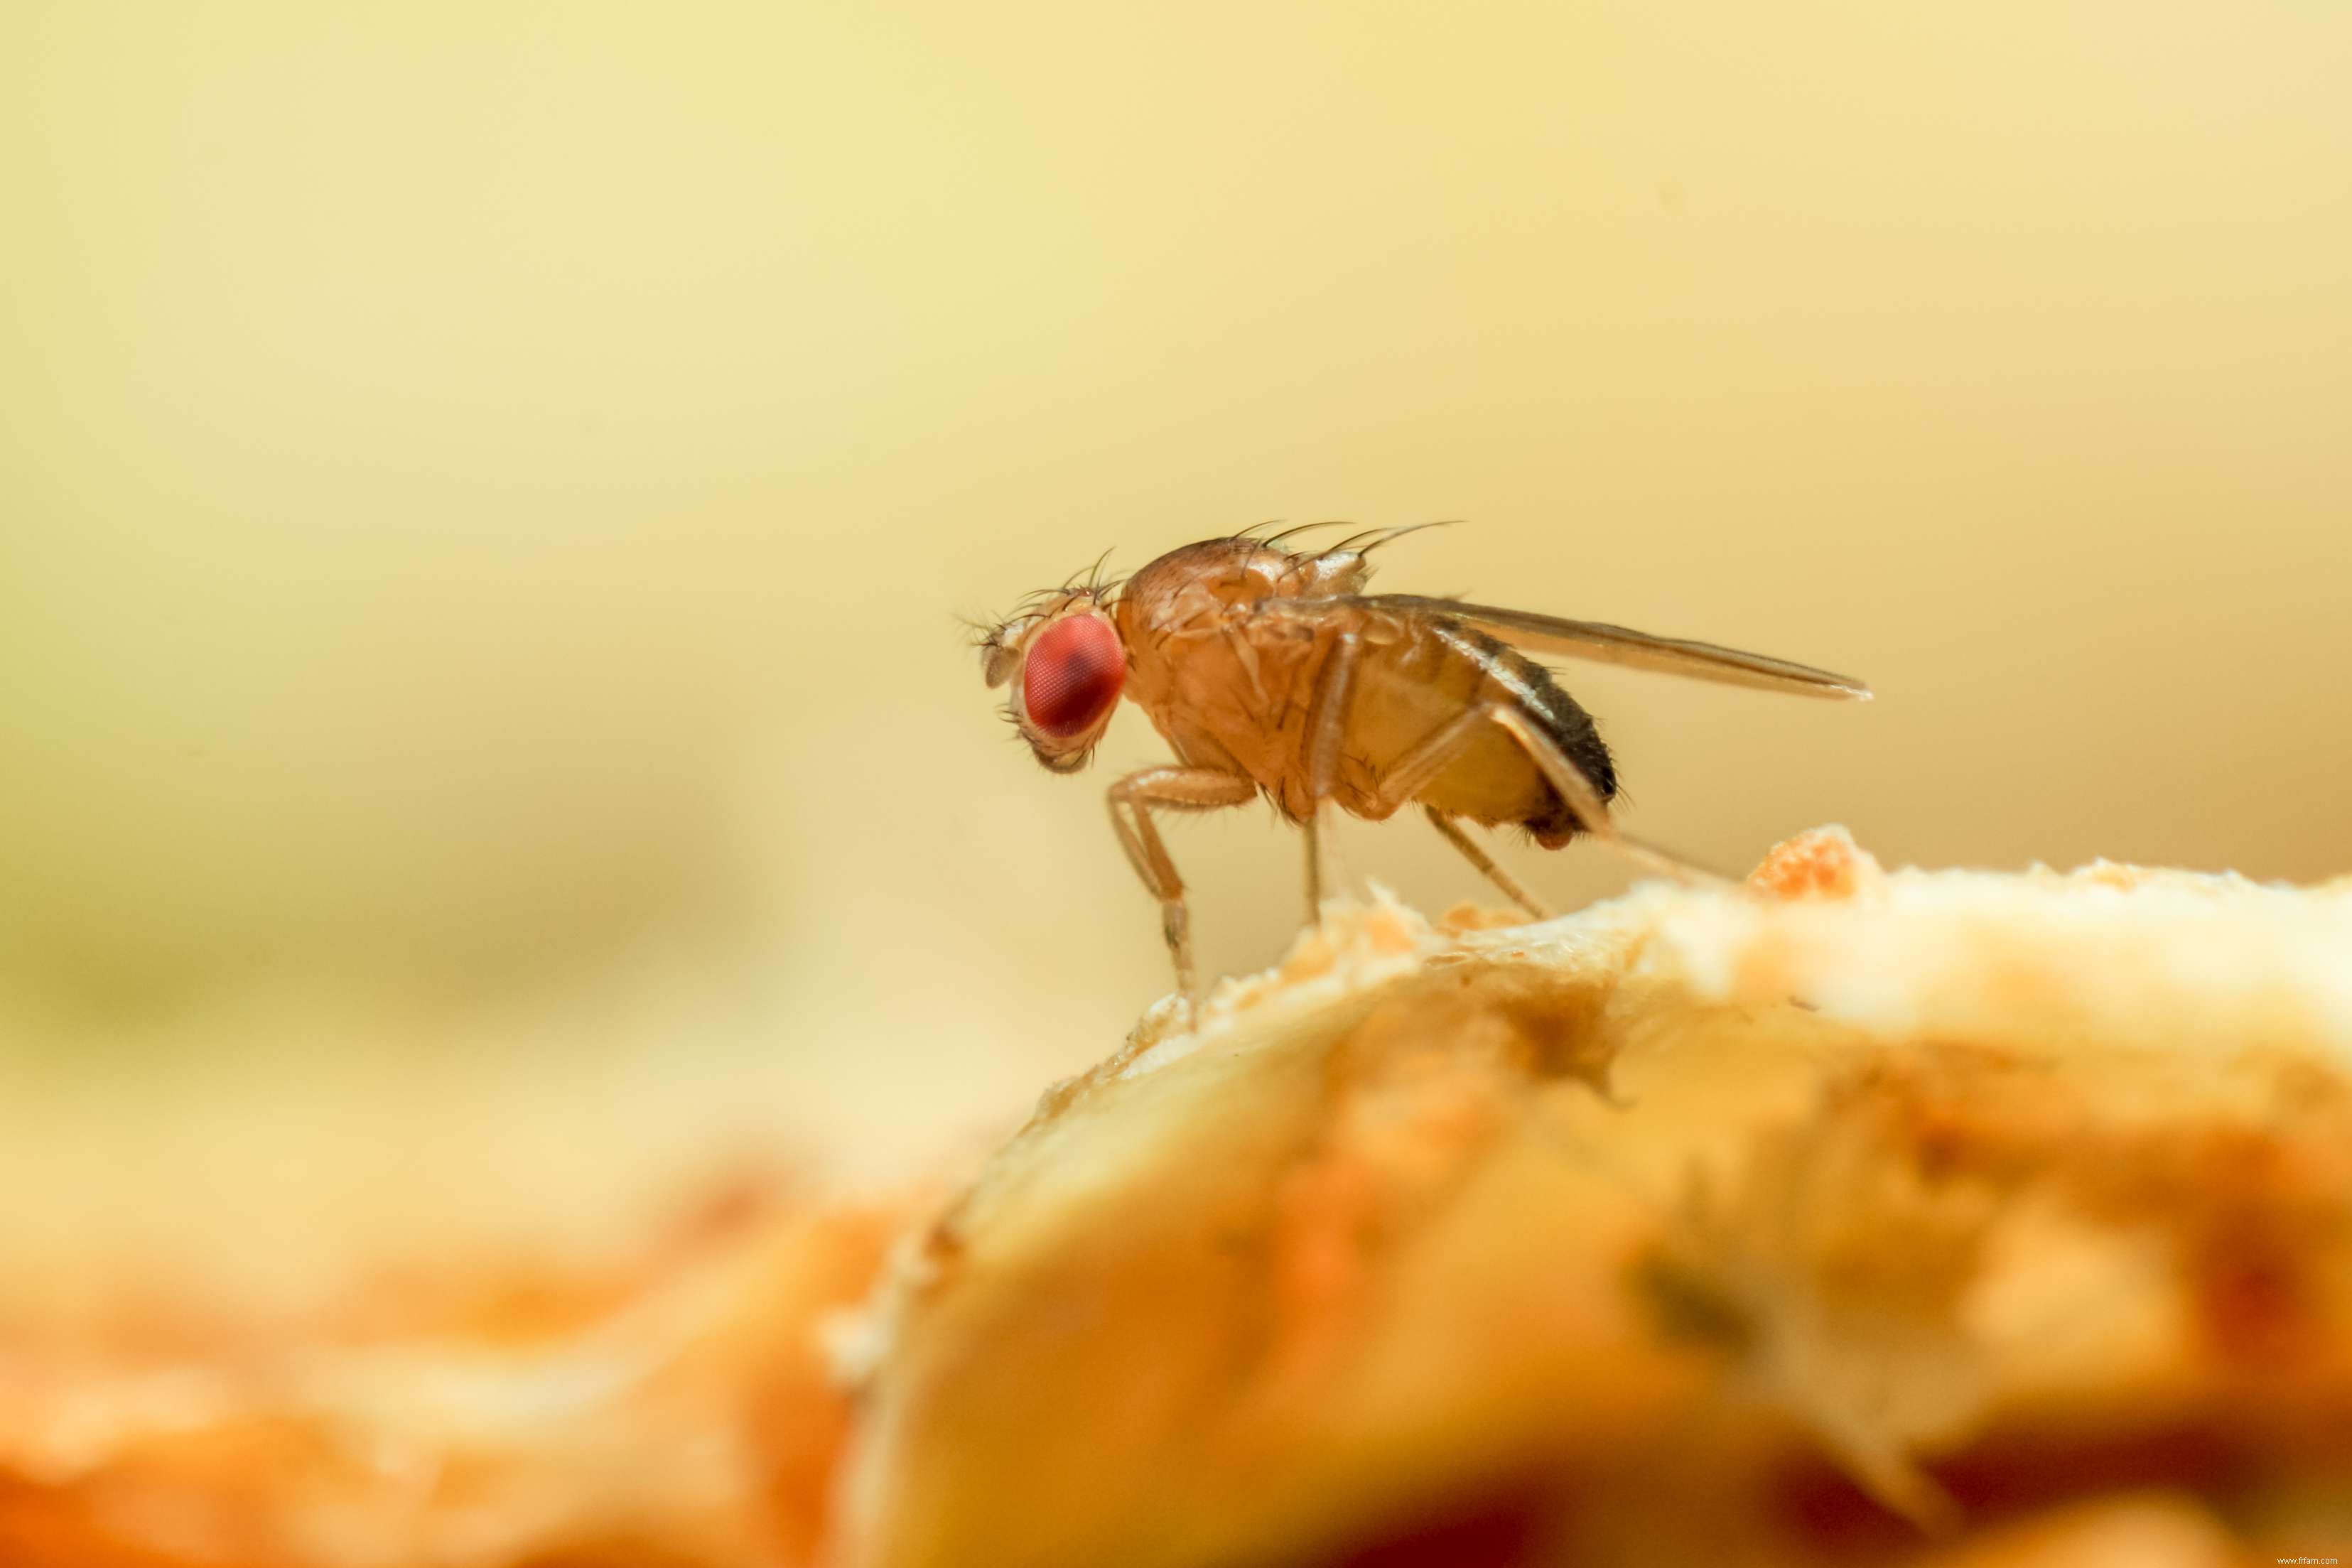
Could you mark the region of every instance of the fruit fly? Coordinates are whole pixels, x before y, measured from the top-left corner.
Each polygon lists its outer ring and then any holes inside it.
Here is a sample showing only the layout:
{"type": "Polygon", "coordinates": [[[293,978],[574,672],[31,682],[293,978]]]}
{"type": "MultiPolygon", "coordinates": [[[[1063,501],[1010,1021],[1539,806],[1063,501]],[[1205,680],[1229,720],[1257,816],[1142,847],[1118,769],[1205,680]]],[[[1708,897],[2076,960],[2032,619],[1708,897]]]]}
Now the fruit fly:
{"type": "Polygon", "coordinates": [[[1144,709],[1177,760],[1122,777],[1108,790],[1112,826],[1136,873],[1159,904],[1180,991],[1189,1006],[1198,996],[1182,881],[1162,841],[1155,814],[1240,806],[1262,795],[1305,833],[1308,919],[1318,919],[1327,872],[1323,831],[1330,810],[1378,821],[1417,803],[1438,831],[1510,900],[1536,918],[1549,912],[1486,854],[1460,824],[1517,825],[1548,849],[1584,833],[1645,865],[1690,881],[1713,875],[1618,831],[1608,813],[1618,787],[1614,764],[1590,716],[1530,654],[1588,659],[1757,688],[1828,698],[1867,699],[1861,682],[1776,658],[1601,624],[1427,596],[1365,593],[1370,551],[1425,524],[1360,534],[1318,551],[1288,547],[1304,529],[1211,539],[1168,552],[1119,583],[1093,577],[1033,596],[1019,612],[979,634],[988,685],[1008,687],[1007,713],[1043,766],[1060,773],[1085,767],[1123,695],[1144,709]]]}

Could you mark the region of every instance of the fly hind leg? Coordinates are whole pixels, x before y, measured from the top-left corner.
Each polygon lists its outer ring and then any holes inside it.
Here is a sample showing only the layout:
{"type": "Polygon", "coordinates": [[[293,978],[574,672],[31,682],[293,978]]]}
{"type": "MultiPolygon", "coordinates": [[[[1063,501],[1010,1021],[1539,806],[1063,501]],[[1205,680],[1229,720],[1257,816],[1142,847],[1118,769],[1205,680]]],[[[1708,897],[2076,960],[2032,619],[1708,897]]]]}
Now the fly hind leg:
{"type": "MultiPolygon", "coordinates": [[[[1392,810],[1413,798],[1491,723],[1509,734],[1559,794],[1581,830],[1626,858],[1686,883],[1723,885],[1729,879],[1666,851],[1622,833],[1610,818],[1606,802],[1587,777],[1553,740],[1507,705],[1490,703],[1463,711],[1433,732],[1390,765],[1377,789],[1384,810],[1392,810]]],[[[1538,913],[1542,906],[1530,898],[1442,813],[1430,809],[1431,821],[1490,881],[1523,907],[1538,913]]]]}
{"type": "Polygon", "coordinates": [[[1248,778],[1214,769],[1164,767],[1145,769],[1120,779],[1107,793],[1113,826],[1133,868],[1161,909],[1163,932],[1188,1014],[1196,1010],[1198,982],[1192,952],[1183,882],[1168,853],[1152,816],[1153,810],[1203,810],[1244,804],[1255,796],[1255,785],[1248,778]]]}
{"type": "MultiPolygon", "coordinates": [[[[1465,710],[1442,725],[1390,764],[1378,781],[1375,791],[1382,815],[1392,812],[1424,789],[1491,720],[1489,709],[1484,706],[1465,710]]],[[[1549,918],[1552,911],[1507,873],[1459,827],[1454,817],[1434,806],[1423,806],[1430,822],[1480,873],[1532,918],[1549,918]]]]}
{"type": "Polygon", "coordinates": [[[1513,878],[1461,829],[1455,818],[1433,806],[1423,806],[1426,816],[1437,831],[1494,885],[1532,919],[1549,919],[1553,913],[1549,906],[1513,878]]]}
{"type": "Polygon", "coordinates": [[[1558,744],[1512,707],[1492,704],[1483,711],[1516,739],[1559,795],[1584,831],[1627,859],[1687,884],[1722,886],[1736,885],[1735,880],[1664,849],[1620,832],[1609,817],[1607,804],[1594,786],[1558,744]]]}

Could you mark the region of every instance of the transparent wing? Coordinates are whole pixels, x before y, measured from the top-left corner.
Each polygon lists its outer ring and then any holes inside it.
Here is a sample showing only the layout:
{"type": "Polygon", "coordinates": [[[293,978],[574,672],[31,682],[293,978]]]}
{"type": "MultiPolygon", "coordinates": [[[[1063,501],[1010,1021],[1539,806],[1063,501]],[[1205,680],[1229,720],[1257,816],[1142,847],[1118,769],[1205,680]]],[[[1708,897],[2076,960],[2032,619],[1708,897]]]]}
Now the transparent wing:
{"type": "Polygon", "coordinates": [[[1625,628],[1433,597],[1412,595],[1370,595],[1342,601],[1374,612],[1436,616],[1476,626],[1523,652],[1596,661],[1729,685],[1830,699],[1870,699],[1868,685],[1852,678],[1769,656],[1697,642],[1658,636],[1625,628]]]}

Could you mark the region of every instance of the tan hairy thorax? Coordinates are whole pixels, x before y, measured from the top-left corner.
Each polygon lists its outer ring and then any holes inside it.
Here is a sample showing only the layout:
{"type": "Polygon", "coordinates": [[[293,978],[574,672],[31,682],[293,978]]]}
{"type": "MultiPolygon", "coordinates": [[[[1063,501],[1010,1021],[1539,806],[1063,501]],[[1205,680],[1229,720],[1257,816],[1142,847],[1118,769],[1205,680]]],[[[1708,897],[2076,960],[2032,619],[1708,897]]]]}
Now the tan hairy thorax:
{"type": "MultiPolygon", "coordinates": [[[[1362,643],[1348,742],[1331,789],[1335,801],[1352,814],[1379,819],[1396,809],[1376,792],[1377,773],[1458,714],[1492,684],[1487,667],[1452,650],[1431,624],[1368,608],[1346,617],[1286,618],[1279,608],[1286,601],[1318,602],[1358,591],[1370,572],[1361,553],[1289,553],[1249,538],[1205,540],[1158,559],[1125,584],[1115,613],[1130,653],[1130,694],[1181,760],[1247,777],[1293,821],[1305,821],[1314,810],[1307,759],[1315,685],[1343,630],[1353,630],[1362,643]]],[[[1499,730],[1483,737],[1433,781],[1430,802],[1481,823],[1513,822],[1543,813],[1549,797],[1534,765],[1499,730]]]]}

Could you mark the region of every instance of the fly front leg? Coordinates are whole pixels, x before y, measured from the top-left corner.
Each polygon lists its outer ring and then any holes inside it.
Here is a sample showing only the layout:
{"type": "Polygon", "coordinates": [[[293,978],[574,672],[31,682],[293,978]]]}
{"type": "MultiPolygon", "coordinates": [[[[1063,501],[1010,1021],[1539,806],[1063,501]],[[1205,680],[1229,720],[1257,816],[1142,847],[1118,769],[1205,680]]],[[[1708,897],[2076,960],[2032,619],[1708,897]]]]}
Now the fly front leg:
{"type": "Polygon", "coordinates": [[[1168,853],[1152,816],[1153,809],[1200,810],[1245,804],[1257,793],[1255,782],[1246,777],[1211,768],[1163,767],[1140,770],[1116,782],[1107,794],[1113,828],[1135,871],[1161,908],[1163,932],[1188,1014],[1196,1010],[1198,985],[1192,952],[1183,883],[1168,853]]]}

